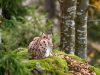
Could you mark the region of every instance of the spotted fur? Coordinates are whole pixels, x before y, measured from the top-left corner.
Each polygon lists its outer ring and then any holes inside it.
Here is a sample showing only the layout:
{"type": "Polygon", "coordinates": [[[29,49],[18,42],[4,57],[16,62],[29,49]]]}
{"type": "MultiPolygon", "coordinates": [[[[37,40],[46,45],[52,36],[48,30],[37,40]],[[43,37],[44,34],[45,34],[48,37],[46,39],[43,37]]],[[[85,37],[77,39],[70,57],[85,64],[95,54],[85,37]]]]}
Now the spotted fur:
{"type": "Polygon", "coordinates": [[[32,41],[32,43],[31,41],[28,47],[28,51],[32,58],[34,59],[38,59],[47,57],[51,55],[53,45],[52,42],[52,36],[50,35],[46,35],[44,34],[40,37],[35,37],[32,41]]]}

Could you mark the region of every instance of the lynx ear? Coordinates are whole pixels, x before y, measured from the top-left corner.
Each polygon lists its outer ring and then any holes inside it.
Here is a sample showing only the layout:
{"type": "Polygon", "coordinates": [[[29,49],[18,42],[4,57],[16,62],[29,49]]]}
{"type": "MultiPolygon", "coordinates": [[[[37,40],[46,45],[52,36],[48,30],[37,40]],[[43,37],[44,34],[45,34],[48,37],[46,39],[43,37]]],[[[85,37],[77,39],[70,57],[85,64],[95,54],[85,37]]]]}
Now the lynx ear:
{"type": "Polygon", "coordinates": [[[48,38],[52,38],[52,34],[48,34],[48,38]]]}
{"type": "Polygon", "coordinates": [[[44,38],[46,38],[46,34],[43,33],[42,36],[44,38]]]}

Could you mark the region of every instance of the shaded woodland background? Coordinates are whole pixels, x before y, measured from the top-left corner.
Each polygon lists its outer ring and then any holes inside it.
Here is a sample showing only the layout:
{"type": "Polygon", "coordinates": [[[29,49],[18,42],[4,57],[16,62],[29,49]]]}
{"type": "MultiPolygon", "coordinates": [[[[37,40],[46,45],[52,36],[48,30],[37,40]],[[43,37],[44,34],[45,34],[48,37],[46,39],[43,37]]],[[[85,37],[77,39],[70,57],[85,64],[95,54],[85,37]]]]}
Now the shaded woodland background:
{"type": "MultiPolygon", "coordinates": [[[[55,49],[61,50],[59,49],[60,43],[60,24],[59,19],[60,9],[59,2],[56,0],[0,0],[0,50],[2,50],[8,52],[15,50],[15,49],[20,50],[23,48],[27,48],[29,43],[33,38],[33,37],[41,35],[43,32],[46,33],[52,33],[53,35],[54,50],[55,49]]],[[[100,68],[100,33],[100,0],[90,0],[90,6],[91,6],[88,10],[88,26],[87,31],[88,29],[88,59],[89,63],[95,66],[100,68]]]]}

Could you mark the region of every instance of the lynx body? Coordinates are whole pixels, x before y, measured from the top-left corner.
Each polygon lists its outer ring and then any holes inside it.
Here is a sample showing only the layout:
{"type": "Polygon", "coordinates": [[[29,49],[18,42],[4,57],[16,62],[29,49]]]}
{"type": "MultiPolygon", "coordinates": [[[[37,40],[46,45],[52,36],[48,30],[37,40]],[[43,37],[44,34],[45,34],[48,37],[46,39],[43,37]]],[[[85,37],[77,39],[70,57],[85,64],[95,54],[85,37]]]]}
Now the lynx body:
{"type": "Polygon", "coordinates": [[[28,51],[32,58],[35,59],[45,58],[53,55],[51,54],[53,45],[52,42],[52,36],[50,35],[46,35],[44,34],[40,37],[35,37],[32,41],[32,43],[31,41],[28,47],[28,51]]]}

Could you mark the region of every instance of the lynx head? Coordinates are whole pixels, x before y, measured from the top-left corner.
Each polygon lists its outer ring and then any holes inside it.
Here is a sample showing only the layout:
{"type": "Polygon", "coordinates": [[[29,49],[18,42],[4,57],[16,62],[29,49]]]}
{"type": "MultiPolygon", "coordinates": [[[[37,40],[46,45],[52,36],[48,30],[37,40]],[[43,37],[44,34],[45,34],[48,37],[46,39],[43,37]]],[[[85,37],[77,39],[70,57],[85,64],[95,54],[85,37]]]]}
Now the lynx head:
{"type": "Polygon", "coordinates": [[[42,38],[47,40],[50,47],[53,47],[52,38],[52,34],[44,34],[43,32],[42,37],[42,38]]]}

